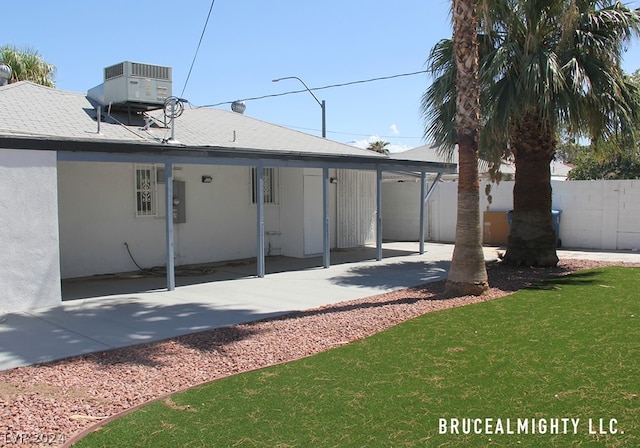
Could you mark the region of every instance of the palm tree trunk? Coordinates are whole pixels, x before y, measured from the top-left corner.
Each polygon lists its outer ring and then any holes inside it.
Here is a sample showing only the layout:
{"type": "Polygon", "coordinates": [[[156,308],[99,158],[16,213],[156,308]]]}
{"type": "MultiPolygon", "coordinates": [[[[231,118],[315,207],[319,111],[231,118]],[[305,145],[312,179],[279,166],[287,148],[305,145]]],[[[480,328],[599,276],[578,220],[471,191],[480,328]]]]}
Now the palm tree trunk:
{"type": "Polygon", "coordinates": [[[457,71],[456,80],[456,127],[458,139],[459,165],[456,237],[452,261],[445,289],[446,294],[457,295],[479,295],[488,289],[488,281],[482,246],[479,203],[478,150],[478,136],[480,107],[479,102],[478,75],[477,19],[474,0],[453,0],[454,47],[457,71]]]}
{"type": "Polygon", "coordinates": [[[504,261],[506,264],[542,267],[552,267],[557,265],[556,238],[551,216],[552,198],[550,163],[555,152],[555,138],[550,126],[545,126],[534,111],[527,114],[514,126],[512,139],[515,158],[516,171],[513,195],[513,212],[511,229],[504,261]]]}
{"type": "Polygon", "coordinates": [[[459,174],[457,198],[457,219],[454,251],[445,289],[447,294],[456,295],[480,295],[488,289],[488,282],[481,237],[482,238],[480,222],[479,197],[478,161],[477,144],[468,138],[459,138],[459,174]]]}

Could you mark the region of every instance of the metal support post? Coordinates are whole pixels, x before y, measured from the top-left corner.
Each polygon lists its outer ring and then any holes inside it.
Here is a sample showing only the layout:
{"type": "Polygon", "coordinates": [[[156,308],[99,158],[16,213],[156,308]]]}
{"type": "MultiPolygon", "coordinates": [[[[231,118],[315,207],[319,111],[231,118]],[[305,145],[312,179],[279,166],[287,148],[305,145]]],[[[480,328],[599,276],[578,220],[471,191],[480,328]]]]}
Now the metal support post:
{"type": "Polygon", "coordinates": [[[376,224],[376,245],[377,251],[376,260],[378,261],[382,260],[382,170],[379,166],[377,169],[376,190],[377,201],[376,212],[377,217],[376,224]]]}
{"type": "Polygon", "coordinates": [[[264,166],[261,164],[256,167],[256,197],[257,219],[257,276],[262,279],[265,275],[265,235],[264,231],[265,227],[264,218],[264,166]]]}
{"type": "Polygon", "coordinates": [[[330,185],[329,171],[329,167],[323,167],[323,178],[322,182],[323,188],[323,267],[327,269],[330,265],[330,226],[329,203],[329,183],[330,185]]]}
{"type": "Polygon", "coordinates": [[[165,163],[165,208],[166,248],[166,270],[167,290],[171,291],[175,290],[174,238],[173,205],[173,163],[165,163]]]}

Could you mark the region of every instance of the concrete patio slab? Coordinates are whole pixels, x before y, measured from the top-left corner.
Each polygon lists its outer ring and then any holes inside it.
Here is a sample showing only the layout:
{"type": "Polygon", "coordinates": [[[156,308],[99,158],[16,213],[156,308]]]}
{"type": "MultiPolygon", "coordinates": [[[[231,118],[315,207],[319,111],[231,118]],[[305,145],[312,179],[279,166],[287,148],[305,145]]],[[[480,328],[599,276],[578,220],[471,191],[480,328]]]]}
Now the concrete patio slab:
{"type": "MultiPolygon", "coordinates": [[[[453,249],[451,244],[427,244],[425,254],[417,254],[418,243],[384,243],[383,260],[375,262],[375,248],[332,252],[332,267],[325,269],[321,268],[322,258],[296,259],[284,257],[269,258],[266,278],[255,278],[255,265],[247,262],[217,266],[213,272],[200,276],[178,277],[175,291],[166,291],[163,277],[128,276],[77,280],[63,283],[63,302],[59,306],[18,313],[0,314],[0,370],[50,361],[83,354],[165,339],[177,336],[276,316],[287,313],[369,296],[446,278],[453,249]]],[[[640,254],[636,252],[614,253],[560,250],[560,258],[581,258],[620,261],[640,262],[640,254]]],[[[485,255],[486,260],[496,260],[500,248],[486,247],[485,255]]]]}

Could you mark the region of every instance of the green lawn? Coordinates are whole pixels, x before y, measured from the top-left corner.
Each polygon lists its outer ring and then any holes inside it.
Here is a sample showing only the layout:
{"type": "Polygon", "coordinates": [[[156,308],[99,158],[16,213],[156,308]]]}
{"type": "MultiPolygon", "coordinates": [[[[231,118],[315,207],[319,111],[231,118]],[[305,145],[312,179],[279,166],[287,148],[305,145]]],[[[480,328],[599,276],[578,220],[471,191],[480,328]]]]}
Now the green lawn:
{"type": "Polygon", "coordinates": [[[533,447],[577,446],[640,447],[640,268],[605,268],[576,273],[500,299],[424,315],[366,339],[301,360],[217,381],[151,404],[110,423],[73,446],[80,447],[420,447],[514,446],[533,447]],[[451,419],[459,419],[458,434],[451,434],[451,419]],[[462,427],[463,419],[472,419],[471,434],[462,427]],[[569,420],[578,419],[576,432],[569,420]]]}

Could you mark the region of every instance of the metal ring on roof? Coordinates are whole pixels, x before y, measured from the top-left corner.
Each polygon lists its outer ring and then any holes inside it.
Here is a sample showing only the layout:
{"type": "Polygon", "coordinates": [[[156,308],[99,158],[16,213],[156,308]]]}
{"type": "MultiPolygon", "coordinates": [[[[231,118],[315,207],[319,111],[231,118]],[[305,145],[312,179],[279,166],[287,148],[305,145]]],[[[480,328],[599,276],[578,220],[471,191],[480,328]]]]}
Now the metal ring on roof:
{"type": "Polygon", "coordinates": [[[172,96],[165,99],[164,104],[164,112],[165,116],[171,119],[177,118],[181,116],[184,111],[184,104],[185,100],[174,96],[172,96]]]}

